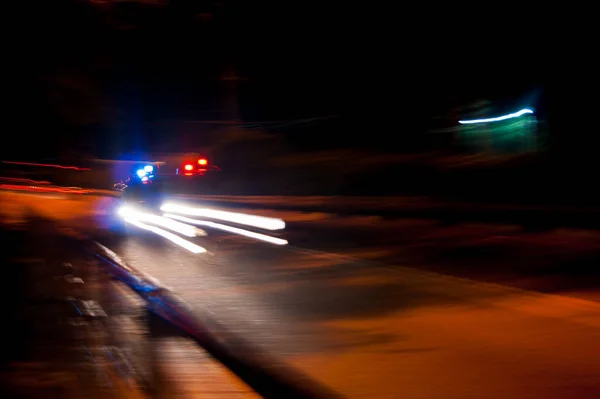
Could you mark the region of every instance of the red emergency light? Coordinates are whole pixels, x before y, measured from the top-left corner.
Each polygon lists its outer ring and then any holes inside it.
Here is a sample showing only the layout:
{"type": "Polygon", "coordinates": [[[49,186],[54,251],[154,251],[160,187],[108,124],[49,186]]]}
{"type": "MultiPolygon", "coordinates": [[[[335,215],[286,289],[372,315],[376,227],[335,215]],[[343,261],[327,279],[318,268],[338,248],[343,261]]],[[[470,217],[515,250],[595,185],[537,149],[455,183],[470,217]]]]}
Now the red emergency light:
{"type": "Polygon", "coordinates": [[[198,163],[199,165],[203,165],[204,166],[208,164],[208,163],[207,159],[203,158],[199,158],[201,159],[198,159],[198,163]]]}
{"type": "Polygon", "coordinates": [[[192,171],[194,168],[195,167],[191,164],[186,164],[184,167],[185,170],[188,171],[192,171]]]}

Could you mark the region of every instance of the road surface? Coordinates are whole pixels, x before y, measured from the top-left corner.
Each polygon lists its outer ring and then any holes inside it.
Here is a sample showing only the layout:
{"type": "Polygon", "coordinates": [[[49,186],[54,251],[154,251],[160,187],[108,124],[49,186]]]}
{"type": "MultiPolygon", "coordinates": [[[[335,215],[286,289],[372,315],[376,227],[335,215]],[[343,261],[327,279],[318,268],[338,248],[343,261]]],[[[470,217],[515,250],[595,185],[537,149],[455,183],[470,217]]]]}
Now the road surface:
{"type": "Polygon", "coordinates": [[[106,244],[133,266],[147,272],[181,295],[200,316],[206,312],[234,331],[350,398],[532,398],[597,397],[600,392],[600,304],[598,300],[598,274],[592,266],[600,250],[600,234],[593,231],[559,229],[543,233],[529,233],[514,225],[444,225],[432,220],[383,220],[376,218],[336,218],[325,215],[287,212],[284,217],[288,222],[284,235],[291,244],[280,247],[208,228],[207,236],[190,239],[209,252],[193,254],[156,235],[131,227],[129,236],[106,244]]]}

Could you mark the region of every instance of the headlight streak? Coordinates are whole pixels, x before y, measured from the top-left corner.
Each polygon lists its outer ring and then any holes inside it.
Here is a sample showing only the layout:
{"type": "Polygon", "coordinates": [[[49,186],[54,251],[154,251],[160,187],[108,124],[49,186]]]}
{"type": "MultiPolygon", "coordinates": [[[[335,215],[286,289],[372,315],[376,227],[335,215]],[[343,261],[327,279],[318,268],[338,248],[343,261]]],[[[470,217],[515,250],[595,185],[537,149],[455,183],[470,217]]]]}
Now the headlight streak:
{"type": "Polygon", "coordinates": [[[118,212],[121,216],[139,220],[143,222],[151,223],[191,238],[200,235],[204,235],[193,226],[179,222],[157,215],[138,211],[126,206],[120,208],[118,212]]]}
{"type": "Polygon", "coordinates": [[[283,239],[278,238],[238,228],[209,221],[205,221],[193,219],[177,215],[165,213],[163,216],[166,218],[170,218],[183,221],[191,224],[209,227],[225,231],[266,242],[271,243],[277,245],[284,245],[288,244],[288,241],[283,239]]]}
{"type": "Polygon", "coordinates": [[[171,204],[165,204],[160,208],[164,211],[170,211],[175,213],[166,212],[161,216],[141,211],[127,205],[123,206],[118,210],[118,214],[127,222],[141,229],[152,232],[195,254],[208,252],[206,249],[163,229],[164,228],[188,237],[194,237],[207,234],[196,226],[204,226],[220,230],[276,245],[288,245],[287,240],[251,231],[241,228],[206,220],[200,220],[174,214],[179,213],[216,219],[271,230],[277,230],[285,228],[285,222],[280,219],[271,218],[248,214],[223,211],[205,208],[196,208],[171,204]]]}
{"type": "Polygon", "coordinates": [[[125,217],[124,220],[129,223],[133,224],[135,226],[144,230],[150,231],[156,234],[161,236],[166,239],[183,248],[195,254],[203,253],[207,252],[205,248],[199,246],[176,235],[160,228],[154,226],[148,225],[132,217],[125,217]]]}
{"type": "Polygon", "coordinates": [[[194,237],[198,235],[205,235],[204,232],[193,226],[160,216],[138,211],[127,206],[123,206],[118,210],[118,214],[123,217],[124,221],[144,230],[152,232],[191,252],[195,254],[204,253],[208,250],[159,227],[153,226],[143,222],[146,222],[158,225],[189,237],[194,237]]]}
{"type": "Polygon", "coordinates": [[[191,216],[203,217],[225,221],[233,223],[255,227],[267,230],[280,230],[285,228],[285,222],[280,219],[271,218],[254,215],[216,210],[207,208],[196,208],[166,203],[159,209],[166,213],[176,213],[191,216]]]}

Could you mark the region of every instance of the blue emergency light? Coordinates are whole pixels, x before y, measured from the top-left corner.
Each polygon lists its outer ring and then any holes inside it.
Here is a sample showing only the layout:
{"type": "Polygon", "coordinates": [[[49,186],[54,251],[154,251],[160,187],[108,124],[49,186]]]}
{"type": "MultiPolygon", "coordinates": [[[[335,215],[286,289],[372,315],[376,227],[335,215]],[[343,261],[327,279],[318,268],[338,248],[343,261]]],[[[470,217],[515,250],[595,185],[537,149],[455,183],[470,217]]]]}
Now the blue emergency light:
{"type": "Polygon", "coordinates": [[[137,170],[136,173],[139,178],[143,181],[148,181],[149,178],[153,178],[155,176],[151,173],[153,173],[154,167],[151,165],[146,165],[142,168],[137,170]]]}

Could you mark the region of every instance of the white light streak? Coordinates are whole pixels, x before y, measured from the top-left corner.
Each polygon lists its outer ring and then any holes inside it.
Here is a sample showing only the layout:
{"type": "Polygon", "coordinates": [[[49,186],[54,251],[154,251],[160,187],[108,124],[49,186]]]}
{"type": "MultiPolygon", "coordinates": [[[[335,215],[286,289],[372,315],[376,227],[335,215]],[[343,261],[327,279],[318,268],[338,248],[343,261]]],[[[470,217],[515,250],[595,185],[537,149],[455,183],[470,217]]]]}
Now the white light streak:
{"type": "Polygon", "coordinates": [[[140,221],[157,225],[188,237],[194,237],[198,235],[205,235],[195,227],[190,225],[172,220],[161,216],[139,211],[126,206],[120,208],[118,212],[120,216],[125,218],[136,219],[140,221]]]}
{"type": "Polygon", "coordinates": [[[197,220],[177,215],[167,213],[167,214],[162,215],[167,218],[171,218],[179,220],[192,224],[209,227],[225,231],[266,242],[271,243],[277,245],[284,245],[289,244],[287,240],[282,239],[254,232],[243,229],[208,221],[197,220]]]}
{"type": "Polygon", "coordinates": [[[484,119],[466,120],[460,120],[459,123],[462,124],[469,124],[484,123],[500,121],[508,119],[515,118],[521,116],[525,114],[533,114],[533,111],[529,109],[523,109],[519,111],[514,113],[513,113],[497,117],[484,119]]]}
{"type": "Polygon", "coordinates": [[[162,212],[173,213],[177,213],[185,215],[210,218],[259,228],[269,230],[279,230],[285,228],[285,223],[282,219],[270,218],[261,216],[230,212],[206,208],[198,208],[183,206],[172,204],[164,204],[161,208],[162,212]]]}
{"type": "Polygon", "coordinates": [[[133,217],[126,217],[123,219],[127,222],[132,224],[137,227],[154,233],[161,236],[166,239],[183,248],[195,254],[203,253],[207,252],[205,248],[199,246],[176,235],[160,228],[146,224],[133,217]]]}

